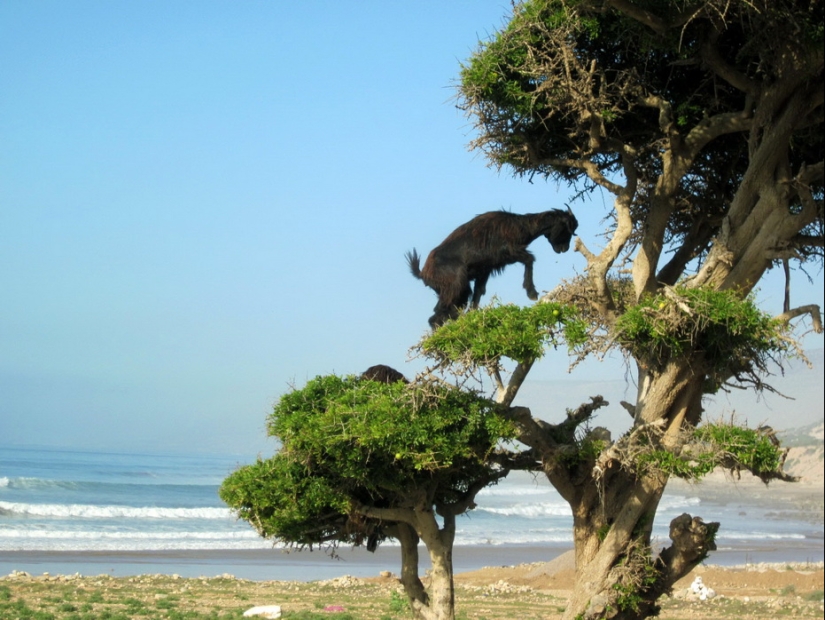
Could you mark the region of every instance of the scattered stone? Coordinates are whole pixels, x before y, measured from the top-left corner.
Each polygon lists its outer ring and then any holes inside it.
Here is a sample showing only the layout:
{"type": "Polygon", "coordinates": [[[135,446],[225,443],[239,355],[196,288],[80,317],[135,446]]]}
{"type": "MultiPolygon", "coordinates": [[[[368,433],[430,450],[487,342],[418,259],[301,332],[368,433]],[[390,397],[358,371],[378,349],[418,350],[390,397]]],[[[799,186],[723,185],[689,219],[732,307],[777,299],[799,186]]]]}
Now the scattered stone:
{"type": "Polygon", "coordinates": [[[712,599],[716,596],[716,591],[704,584],[701,576],[696,576],[696,577],[691,585],[688,589],[688,593],[687,598],[690,600],[697,600],[704,601],[712,599]]]}
{"type": "Polygon", "coordinates": [[[336,588],[347,588],[360,586],[363,582],[359,579],[349,575],[345,575],[345,576],[318,582],[318,585],[325,586],[330,586],[336,588]]]}
{"type": "Polygon", "coordinates": [[[381,571],[379,574],[380,577],[385,578],[392,578],[393,575],[391,571],[381,571]]]}
{"type": "Polygon", "coordinates": [[[243,613],[243,617],[251,617],[256,616],[268,619],[276,619],[281,618],[281,607],[277,605],[269,605],[265,606],[257,606],[249,609],[243,613]]]}

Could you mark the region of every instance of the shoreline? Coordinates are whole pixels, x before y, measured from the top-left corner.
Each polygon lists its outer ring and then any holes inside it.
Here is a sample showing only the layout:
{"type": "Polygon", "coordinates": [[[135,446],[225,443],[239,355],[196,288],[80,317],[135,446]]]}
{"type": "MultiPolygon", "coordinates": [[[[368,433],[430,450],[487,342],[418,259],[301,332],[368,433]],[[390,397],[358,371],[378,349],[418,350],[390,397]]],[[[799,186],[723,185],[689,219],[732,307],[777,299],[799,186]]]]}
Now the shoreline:
{"type": "MultiPolygon", "coordinates": [[[[371,553],[362,548],[340,548],[334,558],[322,550],[285,552],[278,549],[238,550],[80,551],[4,551],[0,557],[0,577],[19,570],[36,576],[42,573],[86,576],[105,575],[124,577],[150,574],[175,575],[188,578],[226,576],[257,581],[316,581],[348,575],[361,578],[374,577],[385,571],[398,574],[400,570],[400,552],[398,547],[384,546],[371,553]]],[[[705,564],[726,567],[753,565],[815,564],[823,562],[823,540],[807,540],[791,545],[788,540],[762,541],[757,545],[725,546],[711,553],[705,564]]],[[[506,567],[549,562],[573,548],[570,544],[553,545],[493,546],[455,546],[454,567],[456,574],[475,571],[487,567],[506,567]]],[[[420,570],[423,575],[430,566],[426,551],[422,546],[420,570]]]]}

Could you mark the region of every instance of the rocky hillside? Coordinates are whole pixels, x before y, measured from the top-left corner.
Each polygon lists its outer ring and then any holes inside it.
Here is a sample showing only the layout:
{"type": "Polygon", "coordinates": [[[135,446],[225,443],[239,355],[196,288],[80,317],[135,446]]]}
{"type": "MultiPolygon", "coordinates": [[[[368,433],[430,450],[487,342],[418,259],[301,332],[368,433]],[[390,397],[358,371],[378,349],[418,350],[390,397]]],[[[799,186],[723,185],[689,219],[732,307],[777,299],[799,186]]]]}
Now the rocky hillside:
{"type": "Polygon", "coordinates": [[[825,436],[825,424],[819,422],[806,426],[779,433],[783,446],[791,447],[785,465],[785,471],[800,478],[800,482],[805,483],[822,485],[825,478],[823,470],[825,451],[822,440],[825,436]]]}

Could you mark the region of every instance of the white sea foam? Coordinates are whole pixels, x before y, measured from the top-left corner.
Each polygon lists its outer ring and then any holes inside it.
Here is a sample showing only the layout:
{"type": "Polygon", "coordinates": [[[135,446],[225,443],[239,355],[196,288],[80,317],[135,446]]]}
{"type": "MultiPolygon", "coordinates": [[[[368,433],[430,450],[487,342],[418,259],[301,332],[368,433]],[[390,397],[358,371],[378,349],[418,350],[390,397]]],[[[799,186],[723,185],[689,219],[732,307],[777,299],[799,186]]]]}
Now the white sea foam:
{"type": "Polygon", "coordinates": [[[547,487],[515,485],[485,487],[478,493],[478,497],[491,496],[524,496],[547,495],[553,493],[553,489],[547,487]]]}
{"type": "Polygon", "coordinates": [[[5,488],[9,487],[10,483],[10,479],[7,477],[0,477],[0,488],[5,488]]]}
{"type": "Polygon", "coordinates": [[[208,540],[215,541],[260,539],[253,529],[234,531],[206,531],[202,532],[184,531],[149,532],[121,531],[58,530],[5,529],[0,532],[0,540],[10,539],[89,540],[115,540],[119,541],[128,540],[208,540]]]}
{"type": "Polygon", "coordinates": [[[702,501],[697,497],[692,497],[677,495],[666,495],[662,497],[659,506],[659,510],[675,510],[699,505],[702,501]]]}
{"type": "Polygon", "coordinates": [[[554,516],[562,516],[567,517],[572,515],[571,509],[567,504],[561,503],[526,503],[504,507],[496,507],[480,506],[476,509],[483,513],[491,513],[496,515],[509,516],[515,516],[533,519],[554,516]]]}
{"type": "Polygon", "coordinates": [[[90,532],[13,530],[0,532],[0,551],[143,551],[166,550],[235,550],[273,548],[273,543],[259,537],[252,531],[239,533],[217,532],[165,532],[161,533],[135,532],[90,532]]]}
{"type": "Polygon", "coordinates": [[[188,508],[136,507],[106,505],[102,506],[75,504],[31,504],[6,502],[0,501],[0,510],[11,516],[99,519],[129,518],[134,519],[227,519],[233,516],[231,511],[227,508],[206,507],[188,508]]]}
{"type": "Polygon", "coordinates": [[[803,540],[807,538],[804,534],[786,533],[745,532],[727,531],[720,529],[716,539],[752,540],[759,540],[763,539],[772,540],[803,540]]]}
{"type": "Polygon", "coordinates": [[[554,532],[539,533],[535,532],[514,533],[498,535],[481,532],[473,533],[456,534],[455,545],[478,546],[524,545],[529,544],[538,545],[552,543],[573,543],[572,527],[568,533],[554,532]]]}

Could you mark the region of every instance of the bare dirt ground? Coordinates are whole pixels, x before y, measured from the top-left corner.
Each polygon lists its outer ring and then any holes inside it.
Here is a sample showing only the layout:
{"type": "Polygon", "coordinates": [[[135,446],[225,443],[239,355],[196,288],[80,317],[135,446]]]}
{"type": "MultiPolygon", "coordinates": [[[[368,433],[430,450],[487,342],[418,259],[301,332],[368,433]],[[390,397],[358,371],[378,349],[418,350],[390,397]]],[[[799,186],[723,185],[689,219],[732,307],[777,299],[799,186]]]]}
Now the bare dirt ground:
{"type": "MultiPolygon", "coordinates": [[[[743,612],[747,609],[747,617],[759,618],[792,617],[823,617],[823,584],[825,580],[822,563],[813,564],[775,565],[758,564],[738,567],[700,566],[677,583],[671,598],[663,599],[662,618],[701,617],[715,618],[735,610],[743,612]],[[716,597],[707,601],[701,601],[689,591],[696,576],[701,576],[704,584],[715,590],[716,597]],[[796,614],[789,614],[792,608],[796,614]]],[[[457,576],[456,583],[462,586],[488,587],[492,584],[508,584],[512,587],[524,587],[565,600],[575,584],[574,559],[571,551],[550,562],[510,567],[496,568],[490,567],[457,576]]]]}
{"type": "MultiPolygon", "coordinates": [[[[127,620],[132,618],[153,619],[221,620],[240,619],[244,610],[260,605],[281,605],[284,620],[321,620],[328,617],[343,620],[398,620],[411,618],[397,577],[389,574],[365,579],[345,577],[320,582],[252,581],[227,577],[187,579],[165,575],[148,575],[133,577],[30,576],[22,572],[0,578],[0,619],[27,618],[42,620],[127,620]]],[[[664,620],[735,618],[762,620],[781,618],[823,618],[823,565],[812,565],[757,565],[735,568],[701,566],[678,583],[673,596],[661,599],[664,620]],[[706,602],[687,595],[688,588],[697,574],[718,593],[706,602]]],[[[457,620],[554,620],[561,617],[574,581],[571,553],[549,562],[507,567],[486,568],[456,576],[457,620]]]]}

